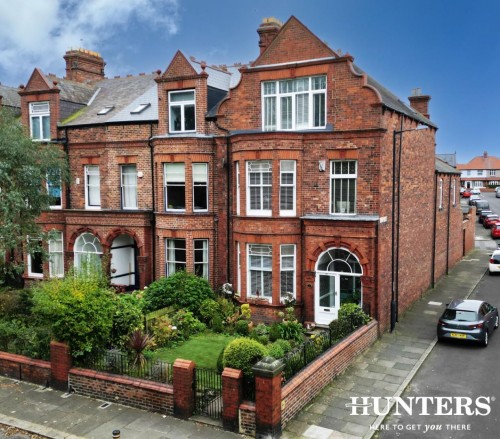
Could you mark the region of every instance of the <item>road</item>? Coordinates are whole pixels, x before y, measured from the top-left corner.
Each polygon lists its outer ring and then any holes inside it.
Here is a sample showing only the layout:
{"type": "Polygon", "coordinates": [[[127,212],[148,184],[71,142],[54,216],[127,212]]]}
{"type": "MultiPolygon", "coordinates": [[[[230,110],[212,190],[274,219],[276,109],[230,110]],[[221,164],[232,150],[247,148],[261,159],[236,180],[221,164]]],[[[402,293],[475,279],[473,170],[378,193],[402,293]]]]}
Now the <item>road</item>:
{"type": "MultiPolygon", "coordinates": [[[[401,416],[395,415],[393,410],[386,419],[378,436],[381,439],[401,438],[410,439],[420,437],[432,438],[471,439],[496,439],[500,437],[500,375],[497,368],[500,363],[500,330],[492,335],[488,348],[462,343],[437,343],[401,397],[408,403],[410,397],[467,397],[471,399],[473,413],[477,407],[479,414],[469,415],[466,409],[458,410],[456,404],[457,399],[453,399],[447,405],[443,415],[437,415],[435,398],[427,416],[421,415],[421,405],[417,405],[411,416],[407,414],[404,409],[400,409],[401,416]],[[488,408],[481,409],[475,402],[478,397],[488,408]]],[[[500,276],[489,276],[487,272],[469,298],[487,301],[500,308],[500,276]]],[[[478,237],[482,244],[481,248],[493,248],[494,243],[489,236],[489,232],[479,224],[476,229],[478,237]]],[[[496,199],[489,193],[484,197],[489,200],[493,211],[500,212],[500,198],[496,199]]]]}

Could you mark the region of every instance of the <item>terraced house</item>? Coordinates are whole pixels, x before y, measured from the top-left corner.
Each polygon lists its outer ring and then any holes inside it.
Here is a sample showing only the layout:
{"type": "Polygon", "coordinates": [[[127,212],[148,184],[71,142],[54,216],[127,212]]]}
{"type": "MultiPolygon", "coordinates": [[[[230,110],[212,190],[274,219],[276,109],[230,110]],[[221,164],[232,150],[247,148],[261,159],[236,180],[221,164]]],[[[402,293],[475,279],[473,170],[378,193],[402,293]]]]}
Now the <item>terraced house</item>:
{"type": "Polygon", "coordinates": [[[20,89],[22,118],[33,138],[43,142],[57,142],[68,154],[72,179],[68,186],[53,178],[46,182],[54,203],[40,220],[44,227],[59,234],[47,244],[51,260],[41,264],[36,255],[27,255],[26,279],[63,275],[69,267],[108,253],[111,282],[121,289],[141,289],[153,280],[183,268],[206,278],[216,288],[227,282],[232,283],[238,301],[251,303],[255,319],[272,320],[285,303],[295,302],[296,312],[306,324],[325,325],[335,318],[342,302],[357,302],[386,328],[463,254],[463,217],[458,203],[459,173],[445,164],[435,165],[435,134],[437,127],[429,118],[429,96],[415,94],[407,105],[356,65],[353,56],[333,50],[293,16],[285,23],[266,18],[259,27],[255,61],[247,65],[212,67],[177,50],[163,72],[106,79],[101,55],[81,48],[65,53],[66,73],[64,79],[35,69],[27,84],[20,89]]]}

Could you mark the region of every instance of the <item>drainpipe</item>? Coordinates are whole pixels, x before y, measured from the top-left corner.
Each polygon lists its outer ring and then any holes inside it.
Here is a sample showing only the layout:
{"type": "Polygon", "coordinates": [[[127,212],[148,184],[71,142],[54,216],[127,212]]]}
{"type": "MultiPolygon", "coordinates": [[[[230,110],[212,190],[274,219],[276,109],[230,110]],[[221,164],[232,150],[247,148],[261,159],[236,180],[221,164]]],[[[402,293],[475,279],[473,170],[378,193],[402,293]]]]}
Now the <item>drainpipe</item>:
{"type": "MultiPolygon", "coordinates": [[[[71,209],[71,181],[70,181],[65,185],[66,187],[65,195],[66,203],[66,209],[71,209]]],[[[65,127],[65,137],[63,140],[63,151],[65,152],[67,160],[68,160],[68,166],[69,164],[69,157],[68,136],[68,129],[69,128],[65,127]]]]}
{"type": "Polygon", "coordinates": [[[150,123],[150,135],[148,139],[148,145],[150,149],[150,157],[151,175],[152,211],[150,215],[151,234],[152,242],[152,281],[156,280],[156,197],[155,192],[156,194],[155,186],[156,182],[155,175],[154,151],[153,136],[153,125],[154,124],[150,123]]]}
{"type": "Polygon", "coordinates": [[[434,206],[433,211],[434,215],[433,222],[433,238],[432,247],[431,270],[431,287],[434,288],[435,284],[435,263],[436,255],[435,257],[436,249],[436,245],[437,223],[437,198],[438,200],[437,188],[438,174],[436,170],[435,174],[434,187],[434,206]]]}

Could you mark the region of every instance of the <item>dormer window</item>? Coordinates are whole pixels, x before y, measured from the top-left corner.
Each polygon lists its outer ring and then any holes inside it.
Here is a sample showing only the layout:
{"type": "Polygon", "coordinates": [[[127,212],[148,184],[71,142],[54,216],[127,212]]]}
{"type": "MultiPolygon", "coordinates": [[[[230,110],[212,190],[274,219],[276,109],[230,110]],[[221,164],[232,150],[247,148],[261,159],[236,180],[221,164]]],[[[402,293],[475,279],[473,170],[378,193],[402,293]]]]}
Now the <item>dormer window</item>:
{"type": "Polygon", "coordinates": [[[262,104],[263,112],[262,116],[263,122],[263,129],[266,131],[283,130],[299,130],[324,128],[326,125],[326,76],[316,76],[301,78],[262,82],[262,89],[263,100],[262,104]]]}
{"type": "Polygon", "coordinates": [[[29,104],[31,138],[34,140],[50,140],[50,107],[49,102],[34,102],[29,104]]]}
{"type": "Polygon", "coordinates": [[[192,132],[196,130],[195,119],[195,90],[190,90],[188,91],[181,91],[169,92],[169,132],[173,133],[192,132]]]}
{"type": "Polygon", "coordinates": [[[105,115],[109,113],[110,111],[114,109],[114,106],[112,105],[108,105],[110,106],[106,106],[100,110],[97,114],[98,115],[105,115]]]}

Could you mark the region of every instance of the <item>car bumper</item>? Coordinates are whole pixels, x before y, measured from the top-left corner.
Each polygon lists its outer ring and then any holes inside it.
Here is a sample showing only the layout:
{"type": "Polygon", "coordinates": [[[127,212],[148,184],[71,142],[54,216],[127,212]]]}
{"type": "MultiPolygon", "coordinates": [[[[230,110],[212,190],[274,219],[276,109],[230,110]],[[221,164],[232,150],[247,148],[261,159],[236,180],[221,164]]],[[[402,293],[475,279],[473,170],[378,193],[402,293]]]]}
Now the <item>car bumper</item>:
{"type": "Polygon", "coordinates": [[[437,331],[437,335],[439,339],[456,340],[467,340],[477,342],[482,342],[484,338],[484,334],[482,329],[466,330],[462,330],[447,328],[445,328],[438,326],[437,331]]]}
{"type": "Polygon", "coordinates": [[[500,264],[491,264],[490,262],[489,267],[489,271],[493,273],[500,273],[500,264]]]}

